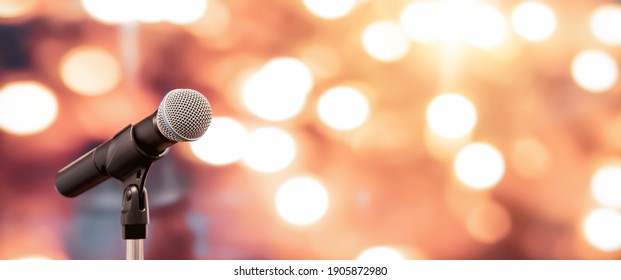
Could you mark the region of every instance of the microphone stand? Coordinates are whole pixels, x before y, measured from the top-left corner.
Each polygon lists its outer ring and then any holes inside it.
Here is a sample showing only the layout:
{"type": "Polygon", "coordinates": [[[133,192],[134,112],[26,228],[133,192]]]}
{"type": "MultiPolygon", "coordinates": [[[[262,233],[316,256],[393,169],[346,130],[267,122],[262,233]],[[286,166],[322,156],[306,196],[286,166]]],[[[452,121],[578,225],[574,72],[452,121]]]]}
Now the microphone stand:
{"type": "Polygon", "coordinates": [[[126,185],[122,199],[121,218],[123,237],[126,241],[126,260],[144,260],[144,241],[147,236],[147,226],[149,219],[148,197],[146,188],[132,184],[126,185]]]}
{"type": "Polygon", "coordinates": [[[107,170],[111,176],[122,181],[125,188],[123,192],[121,212],[122,236],[126,241],[126,260],[144,260],[144,241],[147,236],[147,226],[149,222],[149,215],[148,194],[145,185],[146,177],[152,162],[166,154],[168,150],[155,157],[149,155],[140,149],[135,143],[133,130],[134,126],[129,126],[124,131],[118,134],[119,138],[125,140],[119,141],[120,145],[113,145],[108,152],[117,155],[116,159],[107,163],[107,170]],[[128,171],[126,166],[133,166],[128,171]]]}

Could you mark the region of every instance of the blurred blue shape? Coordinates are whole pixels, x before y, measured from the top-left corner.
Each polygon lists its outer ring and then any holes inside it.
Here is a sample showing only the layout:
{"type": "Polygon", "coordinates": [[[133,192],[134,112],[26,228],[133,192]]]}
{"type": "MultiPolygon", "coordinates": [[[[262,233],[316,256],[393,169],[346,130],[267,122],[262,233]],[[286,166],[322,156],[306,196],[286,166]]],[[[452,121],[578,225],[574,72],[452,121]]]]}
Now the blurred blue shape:
{"type": "Polygon", "coordinates": [[[208,220],[207,216],[201,213],[194,211],[190,211],[185,214],[186,221],[192,233],[193,237],[193,247],[194,255],[198,258],[205,258],[208,254],[208,244],[207,240],[208,220]]]}
{"type": "Polygon", "coordinates": [[[109,180],[104,182],[100,185],[84,193],[76,198],[76,207],[69,223],[69,227],[65,230],[64,237],[65,246],[71,259],[123,259],[125,254],[125,242],[122,238],[122,234],[120,222],[120,207],[122,191],[122,184],[114,180],[109,180]]]}
{"type": "Polygon", "coordinates": [[[171,153],[153,164],[148,174],[146,182],[146,186],[149,196],[149,204],[151,209],[155,209],[165,207],[176,203],[182,200],[188,193],[189,186],[190,184],[188,178],[191,178],[191,171],[187,168],[183,168],[184,163],[176,160],[176,158],[171,153]]]}

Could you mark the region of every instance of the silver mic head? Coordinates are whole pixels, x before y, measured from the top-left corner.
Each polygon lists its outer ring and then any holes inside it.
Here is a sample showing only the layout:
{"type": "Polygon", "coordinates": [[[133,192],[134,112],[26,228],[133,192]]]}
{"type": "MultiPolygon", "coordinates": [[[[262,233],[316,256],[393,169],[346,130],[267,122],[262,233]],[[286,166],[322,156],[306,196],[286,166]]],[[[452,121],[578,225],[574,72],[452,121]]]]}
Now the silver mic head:
{"type": "Polygon", "coordinates": [[[212,110],[209,101],[200,93],[191,89],[176,89],[167,93],[160,105],[157,111],[156,120],[157,126],[161,133],[169,140],[179,142],[193,141],[199,139],[207,130],[211,122],[212,114],[212,110]]]}

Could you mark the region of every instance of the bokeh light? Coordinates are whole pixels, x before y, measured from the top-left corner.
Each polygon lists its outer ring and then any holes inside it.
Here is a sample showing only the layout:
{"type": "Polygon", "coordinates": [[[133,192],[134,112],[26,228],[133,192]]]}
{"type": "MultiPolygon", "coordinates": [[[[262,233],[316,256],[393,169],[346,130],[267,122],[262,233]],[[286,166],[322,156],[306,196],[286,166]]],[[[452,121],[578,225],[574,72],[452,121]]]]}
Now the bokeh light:
{"type": "Polygon", "coordinates": [[[434,2],[412,2],[405,7],[400,16],[400,22],[404,30],[410,38],[419,43],[431,43],[437,41],[441,35],[441,30],[442,26],[440,24],[442,19],[439,16],[438,5],[434,2]]]}
{"type": "Polygon", "coordinates": [[[507,24],[502,14],[495,7],[482,3],[473,3],[466,12],[469,18],[464,23],[464,39],[470,44],[478,48],[488,49],[497,46],[503,42],[507,34],[507,24]]]}
{"type": "Polygon", "coordinates": [[[404,260],[406,258],[398,251],[390,247],[386,246],[378,246],[376,247],[372,247],[365,250],[358,255],[357,260],[368,261],[372,261],[387,262],[404,260]]]}
{"type": "Polygon", "coordinates": [[[368,117],[369,113],[369,106],[368,101],[362,93],[353,87],[342,86],[329,89],[320,97],[317,106],[318,115],[323,123],[332,128],[339,130],[350,130],[358,127],[364,123],[368,117]]]}
{"type": "MultiPolygon", "coordinates": [[[[206,13],[208,6],[208,0],[185,0],[183,1],[168,1],[171,3],[164,9],[162,9],[163,17],[167,21],[178,24],[188,24],[196,21],[202,17],[206,13]]],[[[149,1],[150,4],[153,1],[149,1]]]]}
{"type": "Polygon", "coordinates": [[[443,137],[450,138],[458,138],[463,137],[471,133],[477,122],[477,112],[472,102],[462,95],[455,93],[444,93],[434,98],[428,107],[426,113],[426,117],[427,123],[432,131],[443,137]]]}
{"type": "Polygon", "coordinates": [[[527,1],[519,4],[513,11],[511,21],[514,28],[518,35],[527,40],[535,42],[543,41],[553,35],[556,29],[556,17],[553,11],[545,4],[541,2],[531,1],[527,1]]]}
{"type": "Polygon", "coordinates": [[[497,242],[508,235],[512,226],[511,218],[507,210],[500,204],[493,201],[486,201],[478,205],[467,214],[466,227],[470,235],[478,241],[483,243],[490,244],[497,242]]]}
{"type": "Polygon", "coordinates": [[[278,190],[275,199],[275,203],[278,214],[286,221],[292,224],[302,226],[313,224],[322,218],[328,209],[329,205],[329,199],[328,194],[324,186],[316,180],[310,177],[296,177],[285,182],[278,190]]]}
{"type": "Polygon", "coordinates": [[[131,22],[153,23],[163,21],[167,21],[178,24],[187,24],[197,20],[206,13],[208,5],[207,0],[186,0],[182,1],[164,0],[153,1],[145,0],[81,0],[83,7],[90,16],[99,21],[108,24],[115,24],[131,22]]]}
{"type": "Polygon", "coordinates": [[[281,129],[272,127],[266,127],[257,129],[251,132],[248,136],[245,150],[242,159],[245,164],[254,170],[265,173],[277,172],[289,166],[295,157],[297,150],[296,144],[294,140],[288,133],[281,129]]]}
{"type": "Polygon", "coordinates": [[[496,148],[489,144],[485,143],[471,143],[462,148],[457,155],[454,161],[454,170],[457,177],[463,184],[474,189],[486,189],[495,186],[501,179],[505,172],[505,164],[503,156],[496,148]]]}
{"type": "Polygon", "coordinates": [[[289,119],[298,114],[304,106],[308,95],[313,86],[313,77],[308,67],[298,59],[285,57],[281,58],[276,58],[268,62],[265,66],[246,81],[242,90],[243,100],[247,108],[255,115],[261,118],[272,121],[281,121],[289,119]]]}
{"type": "Polygon", "coordinates": [[[35,8],[38,0],[0,0],[0,18],[14,18],[22,16],[26,14],[35,8]]]}
{"type": "Polygon", "coordinates": [[[609,252],[616,251],[621,249],[621,213],[617,210],[610,208],[598,208],[589,213],[583,225],[583,232],[589,244],[600,251],[609,252]]]}
{"type": "Polygon", "coordinates": [[[9,133],[20,135],[28,135],[40,132],[48,128],[55,121],[58,111],[58,106],[56,98],[50,89],[39,83],[28,81],[19,81],[6,84],[4,87],[0,88],[0,128],[9,133]]]}
{"type": "Polygon", "coordinates": [[[81,0],[82,5],[87,13],[92,17],[97,20],[104,23],[112,24],[116,23],[129,22],[135,20],[137,20],[131,16],[136,13],[130,7],[130,3],[136,4],[138,1],[110,0],[105,1],[99,0],[81,0]]]}
{"type": "MultiPolygon", "coordinates": [[[[54,259],[123,258],[124,247],[114,232],[119,208],[105,206],[109,196],[89,195],[69,201],[54,193],[53,178],[60,168],[128,125],[152,113],[167,90],[190,87],[203,93],[220,114],[200,140],[182,144],[155,165],[151,175],[153,231],[145,259],[354,259],[360,255],[382,260],[418,258],[417,249],[433,259],[617,259],[621,254],[619,218],[621,211],[621,130],[619,67],[621,59],[621,1],[563,1],[417,0],[391,1],[360,0],[236,1],[212,0],[76,0],[70,1],[0,0],[0,151],[4,151],[0,165],[0,260],[42,256],[54,259]],[[186,242],[171,244],[170,235],[186,242]]],[[[118,189],[101,187],[113,195],[118,189]]]]}
{"type": "Polygon", "coordinates": [[[464,41],[477,48],[489,49],[498,45],[504,40],[507,34],[507,24],[501,13],[495,8],[489,5],[472,1],[450,0],[436,2],[426,1],[410,3],[404,8],[400,16],[400,22],[408,36],[415,41],[421,43],[432,43],[440,40],[444,43],[453,43],[464,41]]]}
{"type": "Polygon", "coordinates": [[[23,257],[16,259],[18,260],[35,261],[50,260],[52,259],[46,256],[40,255],[30,255],[28,256],[23,257]]]}
{"type": "MultiPolygon", "coordinates": [[[[230,8],[220,0],[210,0],[206,12],[197,20],[190,22],[188,25],[195,35],[202,38],[215,38],[224,35],[226,31],[230,28],[232,21],[230,8]]],[[[211,42],[215,45],[222,43],[223,42],[211,42]]]]}
{"type": "Polygon", "coordinates": [[[591,29],[596,39],[606,44],[617,45],[621,44],[621,27],[621,5],[617,4],[607,4],[596,9],[592,14],[590,23],[591,29]]]}
{"type": "Polygon", "coordinates": [[[393,62],[402,59],[407,53],[409,51],[410,45],[406,35],[399,25],[395,23],[387,21],[381,21],[370,24],[363,32],[362,41],[364,49],[370,56],[377,60],[384,62],[393,62]]]}
{"type": "Polygon", "coordinates": [[[507,159],[511,162],[513,169],[516,173],[524,178],[531,179],[535,179],[546,175],[549,171],[552,165],[552,156],[549,150],[541,141],[534,137],[530,136],[525,136],[517,139],[512,143],[510,155],[512,155],[507,159]]]}
{"type": "Polygon", "coordinates": [[[216,117],[212,119],[208,131],[198,140],[190,143],[191,150],[198,158],[207,163],[214,165],[224,165],[233,163],[237,161],[242,157],[242,153],[246,142],[247,132],[244,126],[232,118],[224,117],[216,117]]]}
{"type": "Polygon", "coordinates": [[[614,58],[605,52],[600,50],[586,50],[579,53],[573,60],[571,69],[573,79],[579,86],[588,91],[594,93],[602,93],[612,88],[616,84],[618,77],[618,67],[614,58]]]}
{"type": "Polygon", "coordinates": [[[70,89],[79,94],[89,96],[93,96],[105,94],[111,91],[117,87],[121,81],[121,69],[119,61],[111,54],[106,50],[96,47],[78,47],[65,55],[62,59],[60,67],[61,77],[63,81],[70,89]]]}
{"type": "Polygon", "coordinates": [[[602,205],[610,207],[621,207],[621,164],[610,164],[612,165],[607,165],[600,168],[596,171],[591,180],[591,191],[595,199],[602,205]]]}
{"type": "Polygon", "coordinates": [[[356,5],[357,0],[340,0],[336,1],[332,0],[304,0],[303,2],[305,7],[313,14],[321,18],[328,19],[335,19],[343,17],[350,13],[356,5]]]}

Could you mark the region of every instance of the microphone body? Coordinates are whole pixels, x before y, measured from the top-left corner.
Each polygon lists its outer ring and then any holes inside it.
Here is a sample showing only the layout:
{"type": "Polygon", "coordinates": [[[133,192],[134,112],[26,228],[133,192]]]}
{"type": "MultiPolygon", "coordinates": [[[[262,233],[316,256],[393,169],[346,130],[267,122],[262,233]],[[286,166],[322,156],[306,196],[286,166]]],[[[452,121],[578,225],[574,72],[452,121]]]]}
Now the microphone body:
{"type": "Polygon", "coordinates": [[[155,161],[167,154],[169,147],[176,143],[164,137],[156,126],[156,113],[153,114],[134,125],[129,125],[118,133],[111,139],[100,145],[60,170],[55,181],[56,188],[60,194],[69,197],[74,197],[96,186],[111,177],[119,179],[124,178],[137,166],[141,166],[155,161]]]}
{"type": "Polygon", "coordinates": [[[169,92],[164,98],[157,111],[134,125],[129,125],[122,130],[113,137],[61,169],[56,176],[55,185],[57,191],[65,197],[74,197],[94,187],[111,177],[124,181],[144,180],[144,175],[151,163],[168,154],[169,147],[179,142],[193,141],[201,137],[206,131],[211,121],[211,107],[207,99],[197,91],[186,89],[178,89],[169,92]]]}

